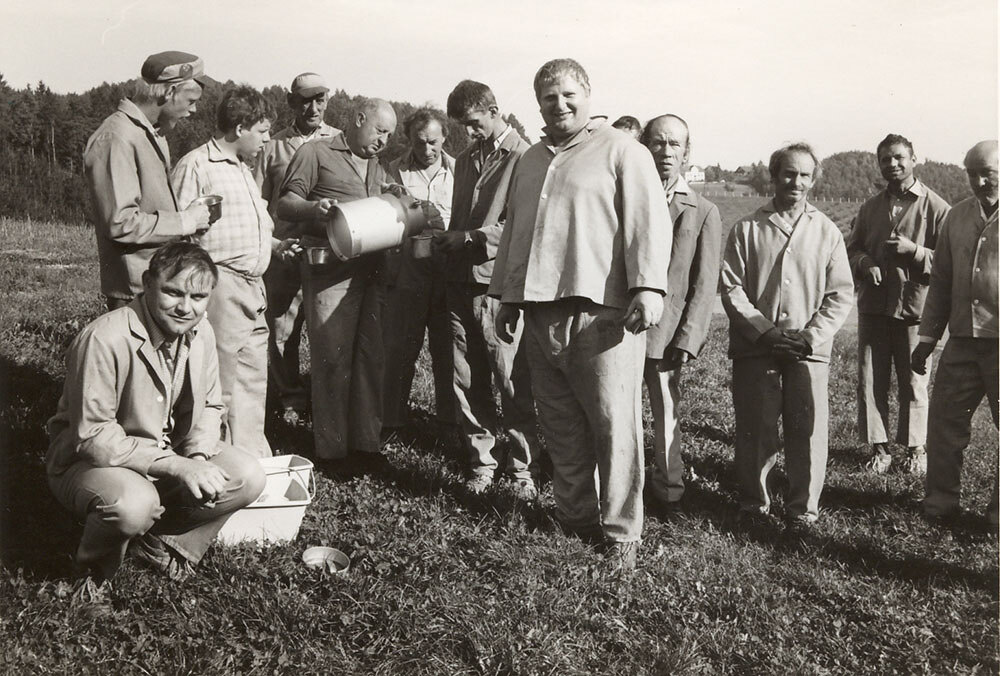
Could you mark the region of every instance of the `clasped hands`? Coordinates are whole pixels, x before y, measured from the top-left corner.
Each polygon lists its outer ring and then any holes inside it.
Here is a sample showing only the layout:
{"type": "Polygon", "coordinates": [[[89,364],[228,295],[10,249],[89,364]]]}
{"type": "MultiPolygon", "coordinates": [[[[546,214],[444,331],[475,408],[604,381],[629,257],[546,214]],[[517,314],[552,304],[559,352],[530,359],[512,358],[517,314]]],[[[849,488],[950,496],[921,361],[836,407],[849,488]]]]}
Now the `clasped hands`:
{"type": "Polygon", "coordinates": [[[801,360],[808,356],[812,353],[812,348],[797,330],[783,330],[773,326],[758,339],[758,343],[769,350],[771,355],[777,359],[794,360],[801,360]]]}

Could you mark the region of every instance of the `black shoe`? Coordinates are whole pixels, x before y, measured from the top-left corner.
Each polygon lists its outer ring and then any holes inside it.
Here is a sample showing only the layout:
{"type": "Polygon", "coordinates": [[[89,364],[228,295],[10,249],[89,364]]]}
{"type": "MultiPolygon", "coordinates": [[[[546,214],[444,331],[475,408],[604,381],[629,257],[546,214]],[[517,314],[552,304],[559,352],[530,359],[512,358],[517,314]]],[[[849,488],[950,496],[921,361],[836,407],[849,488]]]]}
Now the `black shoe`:
{"type": "Polygon", "coordinates": [[[381,452],[355,452],[349,456],[348,460],[353,460],[358,470],[358,475],[374,475],[387,474],[391,472],[393,467],[385,454],[381,452]]]}

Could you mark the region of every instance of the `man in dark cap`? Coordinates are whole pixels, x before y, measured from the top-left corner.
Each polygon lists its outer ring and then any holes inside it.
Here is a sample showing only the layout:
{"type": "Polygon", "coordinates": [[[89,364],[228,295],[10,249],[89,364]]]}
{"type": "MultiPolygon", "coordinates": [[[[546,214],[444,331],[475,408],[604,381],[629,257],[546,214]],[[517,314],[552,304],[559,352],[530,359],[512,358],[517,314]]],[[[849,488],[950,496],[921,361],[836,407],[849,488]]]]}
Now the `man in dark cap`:
{"type": "Polygon", "coordinates": [[[180,212],[169,181],[170,157],[164,133],[193,112],[205,86],[214,80],[205,75],[203,61],[195,55],[169,50],[148,57],[142,66],[141,77],[133,82],[131,96],[121,101],[117,110],[107,118],[89,139],[84,154],[85,173],[93,198],[102,290],[110,310],[125,305],[142,289],[141,276],[155,250],[164,243],[208,227],[208,208],[200,203],[180,212]]]}

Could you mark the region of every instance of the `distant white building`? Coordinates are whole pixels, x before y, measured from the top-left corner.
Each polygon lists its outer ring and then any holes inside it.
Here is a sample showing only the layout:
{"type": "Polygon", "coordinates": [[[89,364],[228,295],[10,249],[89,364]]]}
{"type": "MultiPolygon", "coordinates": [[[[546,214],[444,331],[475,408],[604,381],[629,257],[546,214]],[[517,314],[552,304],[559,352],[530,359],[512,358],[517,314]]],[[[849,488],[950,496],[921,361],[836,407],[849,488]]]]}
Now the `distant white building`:
{"type": "Polygon", "coordinates": [[[705,182],[705,173],[703,169],[696,165],[691,165],[685,173],[684,178],[687,183],[701,183],[705,182]]]}

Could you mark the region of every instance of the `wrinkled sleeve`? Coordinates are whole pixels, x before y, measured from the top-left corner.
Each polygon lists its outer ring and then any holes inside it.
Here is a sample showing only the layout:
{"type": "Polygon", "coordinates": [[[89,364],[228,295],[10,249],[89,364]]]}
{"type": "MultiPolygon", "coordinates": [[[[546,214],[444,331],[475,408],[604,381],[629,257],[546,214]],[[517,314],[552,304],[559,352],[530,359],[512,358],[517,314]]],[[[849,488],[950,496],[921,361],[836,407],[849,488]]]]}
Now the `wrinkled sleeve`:
{"type": "Polygon", "coordinates": [[[717,207],[713,204],[701,227],[691,265],[690,281],[684,309],[677,329],[671,342],[672,346],[683,350],[696,357],[700,352],[706,339],[711,319],[718,283],[720,267],[721,231],[721,216],[717,207]]]}
{"type": "Polygon", "coordinates": [[[116,385],[116,378],[121,367],[112,348],[88,330],[81,334],[72,344],[68,353],[65,391],[69,430],[77,441],[76,450],[80,458],[97,467],[124,467],[145,475],[156,460],[173,455],[173,450],[160,448],[158,440],[142,437],[130,436],[118,422],[117,413],[119,403],[116,385]]]}
{"type": "Polygon", "coordinates": [[[924,240],[922,245],[918,244],[910,265],[910,273],[914,281],[925,284],[929,282],[933,266],[935,248],[942,224],[950,209],[949,205],[942,200],[930,200],[924,240]]]}
{"type": "Polygon", "coordinates": [[[298,149],[293,156],[286,170],[284,179],[280,189],[280,197],[290,192],[295,194],[302,198],[307,199],[318,179],[318,164],[314,142],[307,142],[298,149]]]}
{"type": "Polygon", "coordinates": [[[750,299],[746,289],[747,279],[747,258],[748,254],[746,236],[747,223],[737,223],[730,233],[722,263],[721,276],[721,300],[732,327],[747,338],[751,343],[755,342],[765,333],[774,327],[773,322],[760,312],[750,299]]]}
{"type": "Polygon", "coordinates": [[[932,338],[936,343],[941,337],[949,320],[951,309],[952,275],[953,271],[952,248],[949,230],[951,220],[946,217],[937,238],[928,292],[923,309],[918,334],[923,337],[932,338]]]}
{"type": "Polygon", "coordinates": [[[847,240],[846,249],[850,267],[854,278],[860,283],[868,269],[878,264],[868,253],[865,248],[865,243],[867,236],[867,231],[864,204],[853,220],[851,229],[847,240]]]}
{"type": "MultiPolygon", "coordinates": [[[[847,319],[854,301],[854,286],[844,241],[838,230],[831,236],[835,239],[832,251],[826,266],[823,299],[818,309],[807,323],[801,334],[815,352],[819,347],[832,341],[836,333],[847,319]]],[[[836,230],[831,222],[831,229],[836,230]]]]}
{"type": "Polygon", "coordinates": [[[184,218],[182,213],[173,211],[143,212],[140,207],[141,193],[138,167],[136,163],[134,147],[114,134],[107,134],[94,140],[86,154],[85,160],[87,175],[91,186],[99,225],[106,228],[111,240],[124,244],[152,244],[165,243],[180,236],[192,234],[196,225],[184,218]]]}
{"type": "Polygon", "coordinates": [[[663,196],[662,185],[651,156],[645,148],[638,144],[631,144],[624,147],[619,166],[619,184],[621,192],[621,217],[626,273],[629,289],[650,289],[667,293],[667,267],[661,262],[670,258],[673,228],[667,203],[663,196]]]}

